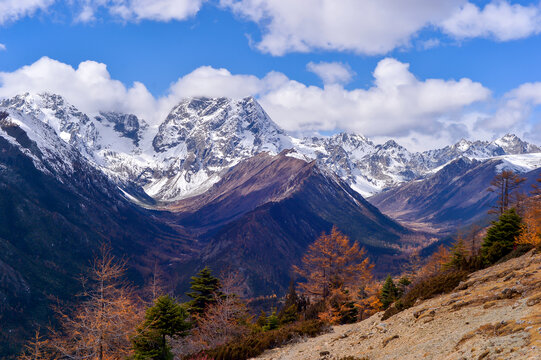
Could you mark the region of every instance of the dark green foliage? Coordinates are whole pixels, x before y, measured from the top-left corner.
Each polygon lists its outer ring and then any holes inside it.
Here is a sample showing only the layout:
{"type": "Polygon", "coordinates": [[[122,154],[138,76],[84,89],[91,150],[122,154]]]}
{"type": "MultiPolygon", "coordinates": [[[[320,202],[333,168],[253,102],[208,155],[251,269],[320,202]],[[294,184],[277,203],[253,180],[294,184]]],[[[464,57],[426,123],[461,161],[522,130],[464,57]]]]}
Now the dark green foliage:
{"type": "Polygon", "coordinates": [[[299,319],[298,318],[298,314],[297,305],[293,304],[286,308],[284,307],[280,313],[279,318],[280,324],[286,324],[294,322],[299,319]]]}
{"type": "Polygon", "coordinates": [[[382,319],[385,320],[397,313],[413,306],[416,300],[420,299],[421,300],[428,299],[436,295],[450,292],[462,281],[467,278],[468,272],[464,271],[453,271],[438,274],[416,284],[399,300],[391,307],[386,310],[382,319]]]}
{"type": "Polygon", "coordinates": [[[285,324],[293,322],[299,319],[299,315],[306,309],[307,304],[307,300],[303,297],[297,295],[294,282],[292,281],[290,284],[288,293],[286,296],[284,305],[278,315],[281,324],[285,324]]]}
{"type": "Polygon", "coordinates": [[[207,307],[211,304],[215,303],[215,296],[220,296],[221,294],[219,290],[221,287],[219,279],[213,276],[210,268],[206,267],[195,276],[191,277],[191,291],[186,294],[193,299],[188,303],[190,315],[202,315],[207,307]]]}
{"type": "Polygon", "coordinates": [[[267,323],[263,328],[264,331],[268,331],[276,329],[279,327],[279,320],[277,316],[275,310],[267,319],[267,323]]]}
{"type": "Polygon", "coordinates": [[[259,316],[256,321],[256,323],[257,327],[263,329],[263,327],[267,325],[268,321],[268,318],[265,312],[265,311],[262,310],[259,316]]]}
{"type": "Polygon", "coordinates": [[[468,259],[467,255],[468,255],[467,251],[466,246],[462,237],[459,237],[453,245],[451,252],[451,259],[448,263],[443,266],[446,268],[452,268],[456,270],[466,269],[468,266],[468,259]]]}
{"type": "Polygon", "coordinates": [[[169,346],[166,345],[165,353],[163,349],[162,338],[157,331],[140,327],[132,340],[134,352],[134,359],[138,360],[157,359],[171,360],[173,357],[169,346]]]}
{"type": "Polygon", "coordinates": [[[339,313],[340,317],[339,323],[342,324],[349,324],[357,322],[359,311],[354,302],[350,301],[342,305],[339,313]]]}
{"type": "Polygon", "coordinates": [[[502,263],[511,259],[519,257],[525,254],[534,248],[534,246],[530,244],[517,244],[513,250],[499,260],[498,260],[496,264],[502,263]]]}
{"type": "Polygon", "coordinates": [[[484,262],[488,265],[493,264],[513,250],[515,239],[521,234],[521,219],[514,208],[506,211],[500,216],[498,221],[494,222],[488,230],[481,248],[481,252],[484,262]]]}
{"type": "Polygon", "coordinates": [[[167,360],[172,359],[172,354],[166,340],[166,337],[182,336],[186,335],[190,325],[186,320],[188,315],[186,310],[167,295],[164,295],[155,300],[154,305],[147,310],[145,316],[145,321],[138,327],[137,332],[132,341],[135,354],[135,359],[154,359],[167,360]]]}
{"type": "Polygon", "coordinates": [[[381,290],[380,296],[380,300],[383,304],[383,308],[386,309],[398,298],[398,290],[395,285],[390,275],[388,275],[383,286],[381,290]]]}
{"type": "Polygon", "coordinates": [[[259,355],[266,350],[278,347],[290,342],[294,339],[304,336],[313,337],[323,333],[328,329],[327,325],[323,322],[318,320],[311,320],[296,323],[285,326],[279,329],[273,330],[263,333],[255,333],[243,338],[234,340],[229,343],[207,352],[210,357],[216,360],[245,360],[259,355]]]}

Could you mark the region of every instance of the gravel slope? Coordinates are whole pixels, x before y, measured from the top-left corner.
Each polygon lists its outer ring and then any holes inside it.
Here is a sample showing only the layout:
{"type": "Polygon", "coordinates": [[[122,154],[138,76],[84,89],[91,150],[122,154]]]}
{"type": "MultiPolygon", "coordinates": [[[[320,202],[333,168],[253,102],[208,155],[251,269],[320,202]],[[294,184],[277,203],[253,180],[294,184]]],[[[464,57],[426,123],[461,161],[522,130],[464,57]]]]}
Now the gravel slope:
{"type": "Polygon", "coordinates": [[[474,273],[453,292],[421,303],[385,321],[381,321],[381,312],[359,323],[334,327],[333,332],[299,343],[266,352],[257,359],[338,359],[347,356],[370,359],[533,359],[541,359],[541,255],[531,252],[523,256],[484,270],[474,273]]]}

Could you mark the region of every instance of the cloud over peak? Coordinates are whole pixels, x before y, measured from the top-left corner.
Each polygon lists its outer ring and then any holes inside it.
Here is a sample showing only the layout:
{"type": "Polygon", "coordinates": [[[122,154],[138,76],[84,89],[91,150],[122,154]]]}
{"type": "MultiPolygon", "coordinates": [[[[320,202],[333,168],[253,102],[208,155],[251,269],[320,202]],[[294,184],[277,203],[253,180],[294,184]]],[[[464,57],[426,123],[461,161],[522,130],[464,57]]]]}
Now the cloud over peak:
{"type": "Polygon", "coordinates": [[[346,79],[335,74],[323,87],[306,85],[290,79],[281,72],[270,72],[262,77],[246,74],[233,74],[227,69],[202,66],[181,77],[171,85],[166,95],[156,98],[147,89],[144,84],[137,82],[128,87],[118,80],[112,79],[105,64],[87,60],[75,67],[44,57],[34,63],[11,72],[0,72],[0,97],[7,97],[26,92],[51,92],[60,94],[83,111],[90,113],[101,111],[117,111],[137,114],[152,124],[156,124],[163,120],[170,109],[183,98],[192,96],[233,97],[255,96],[272,118],[286,130],[303,134],[326,131],[344,130],[372,136],[406,138],[412,134],[427,135],[455,136],[459,128],[462,135],[467,130],[460,117],[470,105],[490,99],[490,91],[481,84],[466,78],[457,80],[433,79],[419,80],[409,69],[409,65],[392,58],[385,58],[378,63],[373,73],[374,78],[373,85],[366,89],[347,89],[335,79],[346,79]]]}

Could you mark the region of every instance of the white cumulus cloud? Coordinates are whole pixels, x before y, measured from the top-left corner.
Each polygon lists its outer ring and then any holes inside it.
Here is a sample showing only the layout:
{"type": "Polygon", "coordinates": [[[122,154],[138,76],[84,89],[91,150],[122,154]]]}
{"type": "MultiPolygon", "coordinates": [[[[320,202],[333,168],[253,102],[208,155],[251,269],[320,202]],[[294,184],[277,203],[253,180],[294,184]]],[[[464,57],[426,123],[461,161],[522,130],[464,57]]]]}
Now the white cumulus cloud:
{"type": "Polygon", "coordinates": [[[307,64],[307,69],[315,74],[322,80],[324,84],[345,84],[349,83],[352,78],[355,74],[347,64],[336,62],[321,62],[317,63],[311,62],[307,64]]]}
{"type": "Polygon", "coordinates": [[[370,136],[384,135],[395,136],[407,134],[411,131],[428,132],[439,130],[442,126],[441,119],[456,112],[478,101],[486,100],[490,95],[490,91],[481,85],[468,79],[452,80],[433,79],[419,80],[409,70],[409,64],[402,63],[392,58],[385,58],[379,62],[374,72],[374,85],[367,89],[358,89],[348,90],[340,85],[325,86],[324,88],[309,86],[291,80],[261,95],[260,101],[271,116],[289,130],[330,130],[341,129],[360,133],[370,136]]]}
{"type": "Polygon", "coordinates": [[[95,14],[98,9],[102,7],[107,9],[111,15],[119,17],[124,20],[129,21],[151,20],[158,21],[184,20],[197,14],[205,0],[82,0],[82,8],[77,18],[78,21],[87,22],[95,20],[95,14]]]}
{"type": "Polygon", "coordinates": [[[258,24],[262,32],[262,40],[255,46],[262,51],[275,55],[282,55],[288,52],[308,52],[315,49],[347,51],[366,54],[384,54],[397,47],[408,45],[412,36],[427,25],[439,23],[466,1],[460,0],[377,0],[293,0],[220,0],[221,5],[232,10],[236,14],[258,24]]]}
{"type": "Polygon", "coordinates": [[[46,9],[53,4],[55,0],[0,0],[0,24],[3,24],[7,22],[15,21],[25,16],[32,15],[37,11],[46,9]]]}
{"type": "Polygon", "coordinates": [[[530,120],[532,112],[535,108],[541,105],[541,82],[535,82],[531,83],[526,83],[506,93],[501,100],[501,103],[495,113],[479,119],[476,123],[475,130],[482,129],[503,132],[510,132],[525,133],[530,138],[535,140],[536,142],[541,143],[541,132],[534,130],[541,128],[541,121],[537,120],[532,124],[530,120]]]}
{"type": "Polygon", "coordinates": [[[523,38],[540,33],[541,31],[541,7],[538,5],[531,5],[525,6],[518,4],[511,4],[506,1],[495,1],[488,4],[482,9],[471,3],[467,3],[455,12],[447,19],[440,24],[444,32],[458,39],[481,37],[486,38],[493,38],[499,41],[505,41],[523,38]]]}
{"type": "Polygon", "coordinates": [[[373,84],[367,88],[347,89],[340,83],[327,83],[323,87],[307,85],[290,79],[281,72],[270,72],[262,77],[246,74],[233,74],[229,70],[206,66],[200,67],[181,77],[171,85],[166,95],[157,98],[152,95],[142,83],[134,82],[130,87],[112,78],[105,64],[92,61],[84,61],[76,67],[46,57],[12,72],[0,72],[0,97],[7,97],[26,92],[51,92],[60,94],[83,111],[92,114],[102,110],[134,113],[153,124],[163,121],[169,110],[184,97],[197,96],[221,96],[232,97],[255,96],[274,121],[288,131],[299,134],[344,130],[363,134],[376,139],[394,138],[414,149],[424,149],[437,145],[448,144],[462,137],[490,138],[508,131],[515,131],[518,135],[529,134],[531,139],[540,142],[541,136],[534,133],[540,122],[532,123],[529,114],[541,104],[541,83],[527,83],[509,92],[501,99],[492,99],[490,90],[479,83],[468,79],[419,79],[409,70],[409,65],[390,57],[380,60],[373,72],[373,84]],[[476,110],[478,104],[487,111],[476,110]],[[494,103],[500,105],[487,110],[494,103]]]}
{"type": "Polygon", "coordinates": [[[108,111],[119,111],[132,112],[150,119],[156,110],[155,100],[142,83],[136,82],[129,88],[125,87],[120,81],[111,78],[105,64],[92,61],[84,61],[76,68],[44,56],[34,63],[11,72],[0,72],[0,97],[9,97],[27,92],[39,93],[48,92],[60,94],[83,111],[89,113],[96,113],[101,110],[108,111]]]}

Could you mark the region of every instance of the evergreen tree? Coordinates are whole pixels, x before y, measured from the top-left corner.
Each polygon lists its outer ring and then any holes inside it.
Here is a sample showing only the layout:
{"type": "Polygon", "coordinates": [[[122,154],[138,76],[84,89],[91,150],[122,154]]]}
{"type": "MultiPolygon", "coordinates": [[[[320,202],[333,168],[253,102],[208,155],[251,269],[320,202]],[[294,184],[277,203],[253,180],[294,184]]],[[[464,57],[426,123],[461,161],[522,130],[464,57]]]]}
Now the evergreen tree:
{"type": "Polygon", "coordinates": [[[355,323],[357,320],[359,312],[359,309],[354,305],[356,304],[352,301],[348,301],[341,305],[339,313],[340,317],[340,324],[348,324],[355,323]]]}
{"type": "Polygon", "coordinates": [[[137,333],[132,340],[136,359],[170,360],[173,356],[166,340],[167,337],[184,336],[191,325],[185,320],[188,316],[186,310],[167,295],[156,298],[154,305],[147,309],[144,322],[137,328],[137,333]]]}
{"type": "Polygon", "coordinates": [[[298,320],[298,312],[297,305],[293,304],[288,307],[284,307],[281,312],[280,311],[279,318],[280,324],[286,324],[294,322],[298,320]]]}
{"type": "Polygon", "coordinates": [[[193,299],[188,303],[190,315],[201,316],[203,314],[208,305],[216,303],[216,296],[222,296],[220,289],[221,287],[219,279],[213,276],[210,268],[206,267],[195,276],[191,277],[191,291],[186,294],[193,299]]]}
{"type": "Polygon", "coordinates": [[[449,262],[445,264],[444,268],[464,269],[467,265],[468,259],[467,261],[468,252],[466,248],[466,245],[462,236],[459,236],[453,246],[451,250],[451,258],[449,262]]]}
{"type": "Polygon", "coordinates": [[[517,213],[514,208],[506,211],[500,216],[498,221],[494,222],[492,226],[488,229],[487,234],[481,248],[481,253],[485,263],[490,264],[494,263],[507,254],[512,251],[515,241],[521,234],[521,218],[517,213]]]}
{"type": "Polygon", "coordinates": [[[393,281],[390,275],[388,275],[383,286],[381,290],[380,297],[381,303],[383,304],[383,308],[386,309],[397,299],[398,295],[398,290],[393,281]]]}
{"type": "Polygon", "coordinates": [[[265,311],[262,310],[259,316],[256,321],[256,325],[262,329],[266,326],[268,322],[268,318],[265,312],[265,311]]]}
{"type": "Polygon", "coordinates": [[[279,320],[277,316],[276,315],[276,311],[272,311],[274,312],[268,317],[267,322],[263,329],[264,331],[268,331],[276,329],[279,327],[279,320]]]}
{"type": "Polygon", "coordinates": [[[291,280],[289,288],[287,296],[286,294],[284,305],[278,315],[281,324],[291,323],[298,320],[298,314],[302,311],[305,306],[303,299],[297,295],[295,287],[295,283],[291,280]]]}

